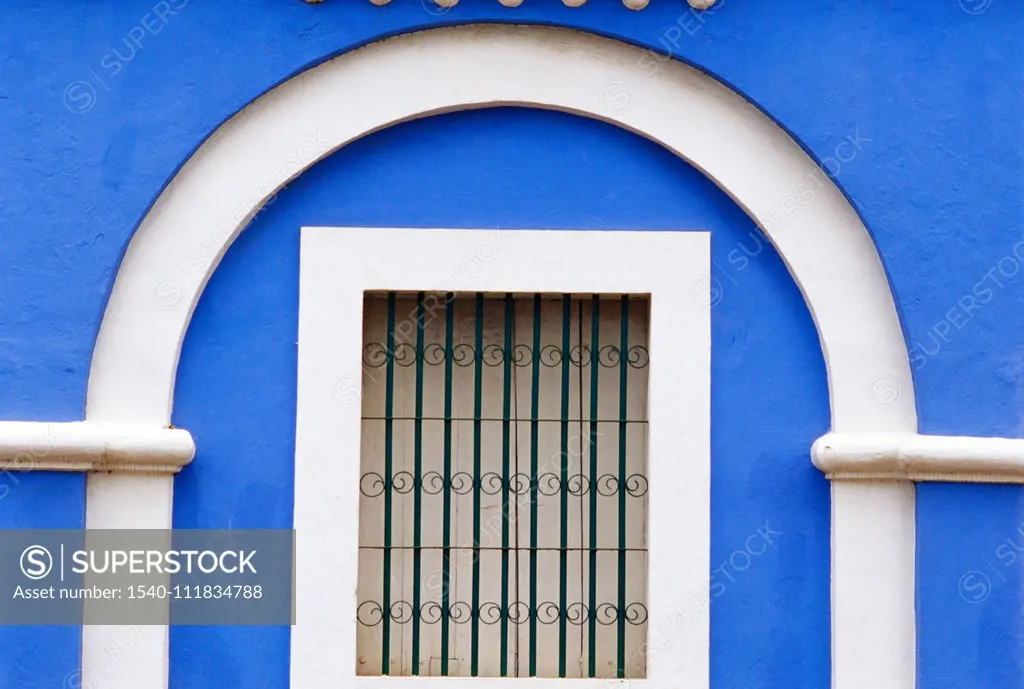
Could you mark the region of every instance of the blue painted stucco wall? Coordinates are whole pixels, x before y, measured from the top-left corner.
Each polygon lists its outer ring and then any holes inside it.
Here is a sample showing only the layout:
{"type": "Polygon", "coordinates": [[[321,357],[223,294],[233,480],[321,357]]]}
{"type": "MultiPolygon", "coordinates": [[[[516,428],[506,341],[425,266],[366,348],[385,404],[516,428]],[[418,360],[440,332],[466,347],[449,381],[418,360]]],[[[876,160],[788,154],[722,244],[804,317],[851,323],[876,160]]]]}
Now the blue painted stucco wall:
{"type": "MultiPolygon", "coordinates": [[[[1024,9],[1018,0],[726,2],[698,17],[675,0],[655,0],[639,14],[608,0],[569,10],[553,0],[533,0],[513,11],[483,0],[444,12],[415,0],[395,0],[384,8],[346,0],[311,5],[295,0],[64,3],[59,9],[24,0],[6,0],[0,14],[0,419],[58,421],[82,418],[91,347],[120,256],[146,210],[190,152],[225,119],[276,83],[324,59],[388,35],[444,24],[483,21],[560,24],[608,35],[690,62],[720,78],[771,115],[831,170],[877,240],[910,343],[922,433],[1018,436],[1024,434],[1024,68],[1024,9]]],[[[756,244],[749,221],[682,163],[620,132],[558,116],[501,112],[441,118],[378,134],[334,156],[285,190],[231,252],[200,305],[183,357],[175,422],[195,432],[201,454],[178,482],[178,526],[287,524],[294,355],[279,339],[294,335],[296,227],[310,222],[408,225],[711,228],[723,298],[714,311],[715,517],[713,565],[725,561],[762,517],[794,524],[770,556],[728,585],[712,609],[715,686],[826,686],[827,644],[827,486],[810,470],[806,447],[828,425],[821,356],[805,310],[771,250],[748,259],[756,244]],[[212,417],[219,413],[238,428],[275,428],[277,434],[253,433],[241,448],[212,417]],[[586,162],[565,160],[545,139],[586,153],[586,162]]],[[[922,486],[918,493],[920,687],[927,689],[1024,686],[1019,555],[1024,492],[1014,487],[922,486]]],[[[85,509],[80,476],[0,476],[0,528],[80,527],[85,509]]],[[[0,686],[59,687],[79,661],[76,629],[0,629],[0,686]]],[[[229,686],[261,657],[280,658],[288,638],[278,630],[180,630],[174,630],[175,686],[194,686],[182,676],[215,647],[253,647],[233,665],[217,656],[229,686]]],[[[259,677],[261,682],[282,677],[279,663],[259,677]]]]}
{"type": "MultiPolygon", "coordinates": [[[[291,526],[296,376],[299,230],[302,225],[370,226],[388,221],[399,226],[643,229],[711,229],[714,255],[723,257],[713,321],[713,464],[712,605],[702,605],[700,593],[684,615],[693,621],[711,614],[713,675],[717,686],[825,687],[829,679],[828,482],[807,462],[807,447],[828,428],[828,398],[824,366],[813,323],[785,267],[741,210],[700,174],[654,144],[606,125],[561,114],[517,109],[498,109],[432,118],[394,128],[347,147],[294,182],[267,207],[229,253],[201,300],[183,350],[173,423],[194,432],[201,453],[176,484],[175,525],[181,528],[278,528],[291,526]],[[622,192],[623,177],[637,184],[631,193],[622,192]]],[[[215,662],[235,686],[286,686],[288,637],[279,630],[173,628],[172,633],[172,687],[222,687],[220,674],[198,679],[215,662]]],[[[658,648],[671,641],[651,637],[658,648]]]]}

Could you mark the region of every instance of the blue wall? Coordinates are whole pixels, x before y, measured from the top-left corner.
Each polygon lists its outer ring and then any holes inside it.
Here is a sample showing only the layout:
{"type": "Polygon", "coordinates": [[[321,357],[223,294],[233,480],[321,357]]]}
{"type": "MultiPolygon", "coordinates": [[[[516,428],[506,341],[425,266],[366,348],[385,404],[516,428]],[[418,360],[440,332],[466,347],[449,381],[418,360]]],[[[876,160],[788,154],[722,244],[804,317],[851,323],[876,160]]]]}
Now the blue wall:
{"type": "MultiPolygon", "coordinates": [[[[79,689],[79,685],[67,683],[79,680],[81,628],[68,626],[56,627],[17,627],[0,625],[0,687],[55,687],[79,689]]],[[[84,527],[84,477],[77,474],[65,474],[6,472],[0,470],[0,529],[79,529],[84,527]]],[[[43,453],[47,447],[41,436],[37,449],[43,453]]]]}
{"type": "Polygon", "coordinates": [[[1021,639],[1024,634],[1024,501],[1019,490],[993,486],[953,486],[937,484],[918,487],[918,533],[919,687],[926,689],[959,689],[963,687],[1024,687],[1024,656],[1021,652],[1021,639]],[[961,509],[949,508],[960,503],[961,509]]]}
{"type": "MultiPolygon", "coordinates": [[[[807,447],[828,428],[828,398],[823,361],[812,321],[783,264],[741,210],[700,174],[654,144],[604,124],[550,112],[504,108],[432,118],[381,132],[344,149],[297,180],[266,208],[230,252],[204,294],[185,343],[179,374],[174,424],[194,432],[200,453],[176,484],[175,526],[187,528],[290,528],[294,438],[299,228],[303,225],[636,229],[710,229],[716,264],[713,319],[713,462],[712,605],[694,604],[682,613],[691,620],[711,614],[714,686],[817,688],[829,683],[828,483],[808,462],[807,447]],[[630,193],[623,193],[622,179],[631,179],[630,193]]],[[[175,628],[172,632],[172,687],[286,686],[288,637],[279,630],[175,628]]],[[[651,637],[659,647],[670,640],[651,637]]]]}
{"type": "MultiPolygon", "coordinates": [[[[428,12],[419,0],[396,0],[382,9],[360,1],[251,0],[247,3],[82,1],[51,10],[28,0],[6,0],[0,7],[0,419],[70,420],[82,417],[90,351],[116,267],[130,235],[169,177],[218,124],[277,82],[327,57],[387,35],[444,23],[511,20],[576,26],[670,53],[720,77],[780,122],[818,159],[827,160],[847,136],[861,143],[857,155],[839,168],[837,180],[871,229],[891,278],[911,347],[922,432],[1020,437],[1024,431],[1024,198],[1024,14],[1015,0],[748,2],[727,1],[698,19],[674,0],[655,0],[641,13],[626,11],[617,0],[592,0],[582,9],[567,9],[554,0],[533,0],[512,11],[491,0],[465,1],[449,13],[428,12]]],[[[716,426],[716,515],[716,564],[729,556],[747,526],[722,516],[722,499],[746,496],[738,476],[762,467],[763,489],[795,490],[808,467],[806,449],[817,414],[820,358],[801,307],[802,324],[769,321],[786,339],[758,330],[767,295],[785,303],[788,282],[769,272],[778,259],[763,253],[741,272],[729,256],[745,236],[734,208],[695,198],[696,181],[652,152],[628,156],[649,183],[641,188],[627,174],[608,179],[630,145],[618,134],[601,133],[601,168],[581,167],[562,195],[591,201],[588,207],[560,203],[549,184],[525,206],[507,189],[486,216],[471,217],[476,177],[489,171],[467,154],[464,168],[424,152],[415,167],[392,163],[386,178],[369,171],[370,152],[398,158],[389,137],[409,136],[412,147],[441,134],[443,126],[425,123],[382,134],[334,158],[367,157],[350,169],[333,160],[299,181],[257,220],[210,287],[219,291],[247,256],[249,275],[267,271],[266,281],[231,296],[241,304],[274,285],[274,299],[294,298],[294,227],[319,210],[325,223],[490,225],[665,226],[702,222],[716,230],[715,249],[724,297],[715,314],[716,415],[759,420],[786,413],[765,453],[792,456],[791,473],[762,458],[738,458],[739,437],[757,431],[738,426],[732,450],[716,426]],[[767,385],[731,401],[725,378],[745,377],[748,391],[788,366],[786,387],[767,385]],[[289,226],[266,229],[290,204],[310,204],[289,226]],[[314,204],[318,179],[345,200],[314,204]],[[806,404],[767,397],[781,390],[809,396],[806,404]],[[378,204],[372,208],[361,199],[376,181],[378,204]],[[424,172],[443,161],[449,177],[424,172]],[[617,200],[596,205],[592,197],[615,193],[617,200]]],[[[1022,631],[997,594],[969,605],[957,591],[960,577],[976,570],[990,538],[993,552],[1023,519],[1020,488],[936,486],[919,490],[919,607],[922,688],[1019,686],[1022,631]]],[[[280,489],[258,487],[278,481],[291,429],[270,440],[251,439],[255,466],[246,479],[263,498],[237,498],[212,467],[181,478],[180,523],[193,519],[288,520],[280,489]],[[188,515],[187,499],[210,512],[188,515]]],[[[221,451],[213,427],[195,418],[201,405],[195,377],[230,376],[235,366],[197,368],[192,352],[228,361],[255,355],[278,375],[294,366],[294,352],[235,349],[243,343],[207,341],[210,319],[250,328],[212,291],[200,308],[184,361],[177,422],[196,431],[203,454],[221,451]]],[[[776,669],[750,663],[790,665],[784,642],[775,656],[742,656],[740,639],[784,638],[761,628],[760,606],[781,605],[763,591],[742,595],[740,577],[714,605],[715,671],[720,686],[732,686],[731,671],[769,678],[776,669]],[[736,638],[720,641],[731,607],[753,610],[736,638]]],[[[54,686],[77,662],[77,635],[69,630],[0,630],[0,680],[16,676],[22,686],[54,686]]],[[[82,477],[28,476],[0,502],[0,527],[81,525],[82,477]]],[[[505,165],[540,135],[541,121],[524,116],[519,143],[497,146],[505,165]]],[[[763,559],[766,579],[817,580],[817,569],[786,569],[781,542],[778,563],[763,559]]],[[[819,521],[804,524],[809,561],[817,557],[819,521]]],[[[285,301],[268,302],[282,332],[292,325],[285,301]]],[[[807,501],[788,510],[822,509],[822,489],[807,488],[807,501]]],[[[760,503],[739,501],[729,507],[753,522],[760,503]]],[[[596,128],[558,121],[580,143],[596,128]]],[[[504,133],[474,122],[473,129],[490,138],[504,133]]],[[[1012,583],[1020,562],[998,569],[1012,583]]],[[[248,401],[262,406],[270,382],[248,401]]],[[[178,629],[175,654],[189,646],[178,629]]],[[[541,159],[549,168],[561,159],[552,153],[541,159]]],[[[260,636],[272,648],[282,640],[260,636]]]]}

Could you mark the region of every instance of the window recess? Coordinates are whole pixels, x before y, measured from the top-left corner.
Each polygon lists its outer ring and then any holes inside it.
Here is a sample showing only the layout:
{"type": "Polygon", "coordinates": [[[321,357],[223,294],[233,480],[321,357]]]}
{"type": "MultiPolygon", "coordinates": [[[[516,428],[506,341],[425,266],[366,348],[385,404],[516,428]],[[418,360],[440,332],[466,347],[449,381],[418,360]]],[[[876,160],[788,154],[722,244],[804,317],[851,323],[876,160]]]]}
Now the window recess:
{"type": "Polygon", "coordinates": [[[646,676],[647,598],[647,421],[649,298],[643,295],[366,292],[364,300],[363,387],[359,489],[359,541],[356,670],[359,675],[590,678],[642,678],[646,676]]]}

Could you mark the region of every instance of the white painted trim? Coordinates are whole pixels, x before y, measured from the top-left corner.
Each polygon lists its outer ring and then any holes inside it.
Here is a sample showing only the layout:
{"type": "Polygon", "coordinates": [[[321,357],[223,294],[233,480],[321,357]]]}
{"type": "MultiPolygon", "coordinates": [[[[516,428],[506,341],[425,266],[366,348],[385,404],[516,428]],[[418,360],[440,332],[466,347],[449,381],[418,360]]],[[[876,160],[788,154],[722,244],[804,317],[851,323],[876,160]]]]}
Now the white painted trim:
{"type": "MultiPolygon", "coordinates": [[[[159,427],[87,421],[62,423],[20,422],[0,422],[0,468],[9,471],[90,471],[86,486],[86,527],[92,529],[168,529],[171,525],[173,474],[192,461],[195,451],[194,439],[186,430],[159,427]]],[[[79,679],[81,684],[96,689],[166,689],[168,674],[168,629],[164,624],[146,627],[100,626],[85,625],[82,629],[82,651],[79,679]],[[112,662],[107,651],[115,645],[122,652],[116,662],[112,662]],[[129,648],[123,646],[125,637],[133,640],[129,648]]]]}
{"type": "Polygon", "coordinates": [[[832,689],[911,689],[916,683],[915,559],[916,555],[914,485],[908,482],[866,482],[833,481],[831,487],[832,653],[832,689]]]}
{"type": "MultiPolygon", "coordinates": [[[[207,281],[231,243],[261,205],[291,179],[341,146],[392,124],[437,113],[504,105],[549,108],[602,120],[643,135],[690,162],[723,189],[758,223],[780,254],[803,293],[819,333],[828,374],[834,432],[914,433],[917,424],[908,354],[888,282],[870,235],[844,196],[793,139],[746,100],[698,70],[671,60],[650,69],[643,49],[565,29],[494,25],[447,28],[394,37],[333,59],[278,86],[223,124],[177,173],[136,231],[120,267],[100,330],[90,372],[87,419],[165,427],[169,423],[178,355],[191,315],[207,281]],[[777,219],[784,203],[813,189],[813,200],[782,222],[777,219]]],[[[839,528],[833,542],[834,615],[836,656],[834,684],[856,685],[837,676],[858,666],[865,687],[912,688],[914,637],[903,632],[914,620],[913,596],[896,599],[859,595],[896,584],[912,591],[913,577],[898,549],[887,549],[854,587],[839,569],[845,552],[860,552],[854,532],[839,528]],[[888,683],[889,674],[871,675],[871,668],[891,668],[903,663],[897,683],[888,683]],[[862,614],[852,618],[845,613],[856,604],[862,614]]],[[[885,509],[873,515],[883,534],[913,530],[913,490],[898,486],[886,493],[885,509]]],[[[834,512],[853,516],[862,503],[843,490],[835,490],[834,512]]],[[[126,671],[108,686],[119,689],[161,686],[126,671]]],[[[107,500],[99,490],[90,499],[107,500]]]]}
{"type": "MultiPolygon", "coordinates": [[[[291,636],[291,686],[295,689],[320,689],[328,676],[348,687],[382,686],[379,678],[356,676],[356,605],[358,546],[358,493],[360,462],[361,406],[338,400],[339,382],[362,381],[362,311],[365,290],[651,294],[648,453],[648,628],[672,635],[671,647],[648,655],[647,680],[632,680],[630,686],[664,689],[681,686],[706,689],[709,684],[709,616],[683,616],[695,606],[694,597],[706,590],[710,567],[710,301],[694,298],[691,289],[710,273],[710,235],[705,232],[633,232],[416,230],[318,227],[302,229],[294,527],[297,535],[296,623],[291,636]],[[472,263],[473,267],[453,275],[453,268],[472,263]],[[658,352],[672,351],[673,357],[657,357],[658,352]]],[[[392,677],[385,681],[388,687],[450,687],[460,680],[449,678],[392,677]]],[[[480,678],[473,686],[562,686],[562,680],[480,678]]],[[[588,684],[607,685],[600,678],[588,684]]]]}
{"type": "MultiPolygon", "coordinates": [[[[166,625],[129,626],[115,625],[84,625],[82,629],[81,680],[79,686],[91,689],[167,689],[169,668],[169,631],[166,625]],[[110,652],[116,648],[116,657],[110,652]],[[124,639],[132,639],[130,645],[124,639]]],[[[120,473],[116,474],[90,474],[87,481],[86,496],[86,524],[88,529],[169,529],[171,524],[173,500],[173,475],[140,475],[120,473]]]]}
{"type": "Polygon", "coordinates": [[[32,422],[0,422],[0,469],[32,471],[111,471],[137,473],[176,473],[194,458],[195,448],[191,435],[185,430],[122,424],[86,422],[54,423],[32,422]]]}
{"type": "Polygon", "coordinates": [[[541,106],[599,119],[642,134],[688,160],[726,191],[755,219],[778,250],[802,290],[819,331],[828,369],[834,431],[915,432],[916,416],[908,356],[888,282],[870,235],[843,195],[794,140],[747,101],[703,73],[672,60],[653,71],[644,67],[643,49],[565,29],[492,25],[448,28],[395,37],[333,59],[278,86],[222,125],[196,152],[165,189],[133,237],[118,274],[97,341],[90,377],[87,419],[168,425],[179,351],[192,312],[207,281],[231,243],[261,205],[293,177],[347,143],[395,123],[440,112],[503,105],[541,106]],[[781,204],[812,186],[815,199],[780,223],[781,204]]]}
{"type": "Polygon", "coordinates": [[[907,434],[851,434],[829,433],[816,441],[812,449],[812,462],[831,479],[927,481],[998,483],[1024,483],[1024,439],[942,436],[907,434]]]}

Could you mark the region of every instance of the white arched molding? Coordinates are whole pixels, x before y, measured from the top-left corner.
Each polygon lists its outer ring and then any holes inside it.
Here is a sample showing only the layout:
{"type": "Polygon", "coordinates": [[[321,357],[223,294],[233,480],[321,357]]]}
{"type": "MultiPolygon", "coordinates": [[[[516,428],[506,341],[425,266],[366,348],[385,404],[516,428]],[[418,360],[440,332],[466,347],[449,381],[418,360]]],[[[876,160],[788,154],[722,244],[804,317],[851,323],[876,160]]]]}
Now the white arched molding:
{"type": "MultiPolygon", "coordinates": [[[[773,243],[802,291],[818,329],[828,371],[833,432],[911,434],[916,431],[915,405],[907,351],[885,273],[867,230],[843,195],[796,142],[748,101],[701,72],[674,61],[651,63],[642,49],[565,29],[498,25],[440,29],[388,39],[331,60],[280,85],[228,120],[201,146],[167,186],[134,235],[118,273],[98,337],[89,382],[87,421],[168,427],[179,351],[192,313],[211,274],[234,239],[266,200],[296,175],[345,144],[393,124],[437,113],[509,105],[554,109],[606,121],[654,140],[698,168],[746,210],[773,243]],[[779,221],[779,213],[811,191],[814,199],[779,221]]],[[[914,494],[911,482],[849,482],[833,484],[833,686],[842,689],[908,689],[914,685],[914,494]]],[[[89,477],[87,526],[169,527],[172,478],[93,474],[89,477]]],[[[134,660],[112,667],[96,689],[141,689],[166,686],[166,634],[147,634],[134,660]]],[[[109,630],[87,627],[83,640],[83,659],[100,653],[109,630]]]]}
{"type": "Polygon", "coordinates": [[[278,86],[222,125],[198,150],[165,189],[133,237],[119,271],[98,338],[90,375],[87,412],[89,420],[169,424],[179,350],[192,312],[205,285],[226,250],[262,204],[291,179],[339,147],[389,125],[433,114],[482,107],[518,105],[554,109],[603,120],[653,139],[700,169],[748,212],[775,245],[804,294],[819,331],[827,364],[834,431],[915,432],[916,417],[907,352],[886,277],[870,236],[847,200],[807,154],[780,128],[739,95],[700,72],[674,61],[650,65],[641,49],[573,31],[534,27],[490,26],[435,30],[389,39],[331,60],[278,86]],[[779,222],[781,203],[813,188],[814,200],[779,222]]]}

